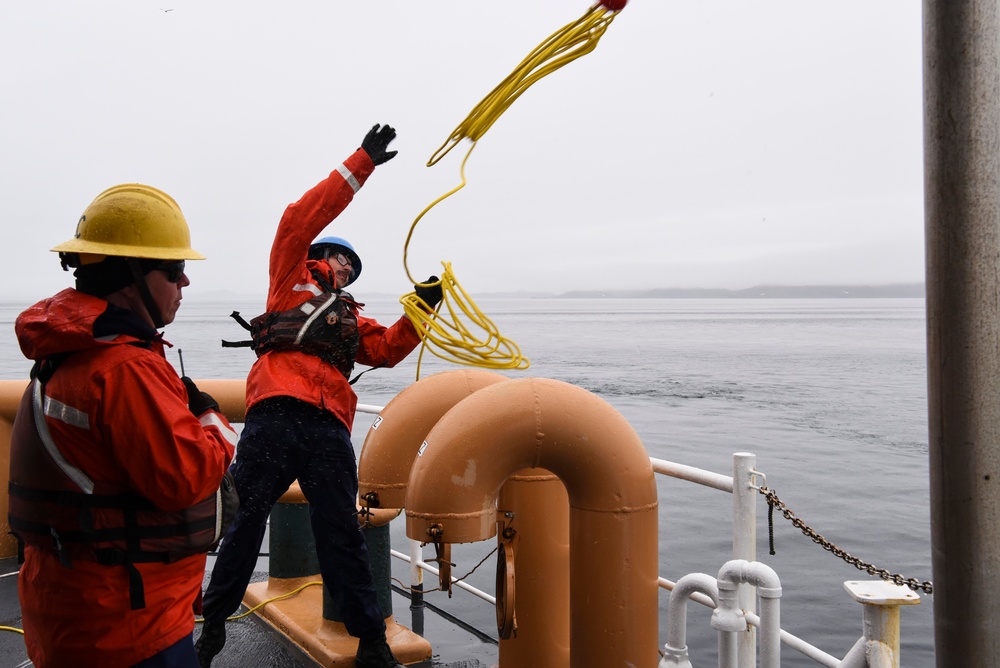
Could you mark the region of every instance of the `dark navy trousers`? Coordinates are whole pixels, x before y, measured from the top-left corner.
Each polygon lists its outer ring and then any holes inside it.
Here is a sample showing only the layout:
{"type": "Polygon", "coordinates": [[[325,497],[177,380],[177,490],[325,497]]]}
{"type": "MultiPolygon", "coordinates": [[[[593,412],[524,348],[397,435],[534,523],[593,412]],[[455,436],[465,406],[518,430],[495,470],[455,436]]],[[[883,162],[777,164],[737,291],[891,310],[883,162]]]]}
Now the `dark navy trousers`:
{"type": "Polygon", "coordinates": [[[386,629],[374,587],[367,547],[358,521],[356,501],[358,490],[357,464],[348,429],[328,411],[289,397],[276,397],[261,401],[249,409],[231,468],[240,500],[238,515],[221,543],[203,603],[204,618],[207,624],[220,623],[237,610],[253,573],[271,508],[296,478],[309,504],[310,516],[322,577],[333,601],[339,604],[341,616],[348,632],[358,638],[379,637],[386,629]]]}
{"type": "Polygon", "coordinates": [[[153,656],[132,666],[132,668],[199,668],[200,664],[194,646],[193,633],[153,656]]]}

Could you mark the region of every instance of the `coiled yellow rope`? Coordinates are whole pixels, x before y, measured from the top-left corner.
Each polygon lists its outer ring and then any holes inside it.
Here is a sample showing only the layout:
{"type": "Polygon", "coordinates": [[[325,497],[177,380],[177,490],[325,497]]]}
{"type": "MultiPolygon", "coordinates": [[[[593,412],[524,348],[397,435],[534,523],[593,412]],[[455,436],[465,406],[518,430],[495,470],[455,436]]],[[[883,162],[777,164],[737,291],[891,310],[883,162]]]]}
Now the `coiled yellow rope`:
{"type": "Polygon", "coordinates": [[[461,165],[462,183],[427,206],[418,216],[411,226],[404,247],[404,264],[409,280],[420,286],[441,285],[443,299],[434,311],[413,291],[400,297],[404,312],[421,335],[422,345],[418,360],[417,378],[425,349],[444,360],[463,365],[495,369],[525,369],[531,364],[515,343],[501,336],[495,325],[479,308],[459,284],[449,262],[441,262],[444,270],[438,283],[424,283],[416,281],[410,274],[407,262],[408,247],[417,223],[436,204],[465,186],[464,167],[472,148],[461,165]],[[462,324],[457,316],[459,312],[467,316],[476,331],[462,324]],[[442,318],[442,310],[446,310],[450,318],[442,318]]]}
{"type": "MultiPolygon", "coordinates": [[[[483,99],[432,156],[426,166],[433,166],[463,139],[468,137],[473,143],[460,166],[461,184],[435,200],[420,213],[411,225],[404,247],[403,263],[409,280],[418,286],[429,287],[434,283],[420,283],[411,276],[407,261],[409,244],[417,224],[430,209],[465,186],[465,165],[477,142],[512,103],[533,83],[575,59],[592,51],[618,12],[595,4],[577,21],[563,27],[531,52],[512,73],[483,99]]],[[[496,369],[527,369],[530,363],[515,343],[501,336],[492,321],[482,313],[459,284],[448,262],[442,262],[444,272],[439,283],[442,287],[443,299],[434,312],[413,291],[399,298],[406,314],[414,324],[423,341],[418,363],[417,378],[424,351],[430,349],[433,355],[458,364],[496,369]],[[480,332],[485,333],[485,339],[459,322],[458,313],[464,314],[480,332]],[[445,322],[441,314],[446,311],[450,320],[445,322]]]]}
{"type": "Polygon", "coordinates": [[[442,317],[440,304],[437,311],[429,311],[425,302],[412,292],[401,299],[406,314],[415,325],[423,340],[419,361],[421,362],[424,350],[429,350],[437,357],[460,364],[495,369],[526,369],[530,363],[521,353],[517,344],[501,336],[493,322],[479,310],[454,277],[450,263],[442,262],[444,270],[440,283],[443,291],[442,304],[448,313],[448,318],[442,317]],[[468,319],[475,331],[460,322],[459,311],[468,319]]]}

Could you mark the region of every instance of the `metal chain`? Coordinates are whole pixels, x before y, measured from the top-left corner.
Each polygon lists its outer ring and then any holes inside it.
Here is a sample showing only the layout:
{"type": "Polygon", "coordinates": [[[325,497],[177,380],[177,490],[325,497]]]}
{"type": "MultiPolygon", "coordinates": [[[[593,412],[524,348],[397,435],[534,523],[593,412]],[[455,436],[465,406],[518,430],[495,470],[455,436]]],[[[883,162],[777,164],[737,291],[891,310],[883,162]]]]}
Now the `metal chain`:
{"type": "Polygon", "coordinates": [[[773,510],[776,506],[781,511],[782,515],[804,534],[822,547],[858,569],[866,572],[870,575],[878,575],[882,580],[890,581],[898,585],[904,585],[915,591],[919,589],[929,595],[933,594],[933,584],[929,581],[920,582],[914,578],[906,578],[899,574],[893,573],[875,566],[849,554],[844,550],[833,544],[802,521],[780,500],[774,491],[765,486],[759,486],[758,490],[766,498],[769,505],[769,535],[771,542],[771,555],[775,554],[773,546],[773,510]]]}
{"type": "MultiPolygon", "coordinates": [[[[463,576],[458,578],[453,579],[452,584],[456,584],[463,581],[470,576],[491,556],[498,551],[498,546],[493,548],[479,563],[463,576]]],[[[432,589],[424,590],[425,589],[417,590],[405,584],[396,577],[390,578],[399,584],[402,589],[407,590],[411,593],[429,593],[437,591],[444,591],[440,586],[432,589]]],[[[427,563],[438,562],[441,560],[435,559],[425,561],[427,563]]]]}

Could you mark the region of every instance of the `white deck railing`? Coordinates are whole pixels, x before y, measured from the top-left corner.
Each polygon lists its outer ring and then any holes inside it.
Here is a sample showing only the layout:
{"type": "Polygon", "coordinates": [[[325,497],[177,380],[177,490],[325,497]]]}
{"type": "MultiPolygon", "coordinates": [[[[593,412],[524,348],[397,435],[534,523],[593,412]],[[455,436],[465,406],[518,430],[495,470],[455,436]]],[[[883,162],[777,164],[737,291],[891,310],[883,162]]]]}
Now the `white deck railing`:
{"type": "MultiPolygon", "coordinates": [[[[657,458],[650,458],[653,471],[657,474],[733,494],[732,559],[752,563],[756,560],[756,504],[759,488],[766,484],[766,476],[755,468],[756,456],[751,453],[734,453],[733,458],[733,475],[729,476],[657,458]]],[[[890,597],[888,602],[866,604],[865,624],[862,636],[843,660],[833,656],[793,634],[780,630],[781,643],[819,664],[832,668],[899,668],[899,647],[898,602],[890,597]]],[[[409,555],[392,549],[391,556],[410,564],[411,584],[414,590],[422,592],[423,570],[438,577],[439,569],[423,560],[423,551],[420,541],[410,540],[409,555]]],[[[756,664],[756,633],[738,633],[736,637],[735,658],[728,658],[720,652],[719,665],[740,668],[753,668],[756,664]]],[[[756,613],[757,589],[749,584],[740,584],[738,590],[738,603],[747,624],[755,629],[760,629],[761,619],[756,613]]],[[[495,597],[462,581],[455,580],[454,585],[493,605],[497,604],[495,597]]],[[[708,595],[694,591],[687,598],[710,608],[716,608],[716,602],[708,595]]],[[[379,406],[359,404],[356,411],[377,415],[383,408],[379,406]]],[[[657,579],[660,588],[673,592],[676,582],[661,577],[657,579]]],[[[661,666],[678,665],[665,659],[661,666]]],[[[912,598],[912,592],[907,592],[907,598],[912,598]]]]}
{"type": "MultiPolygon", "coordinates": [[[[899,668],[899,606],[919,603],[919,596],[904,587],[880,581],[852,582],[846,587],[850,595],[864,606],[863,633],[844,659],[838,659],[785,631],[780,631],[781,643],[822,665],[834,668],[899,668]]],[[[733,494],[733,561],[727,563],[722,569],[742,568],[741,577],[749,570],[759,574],[765,565],[755,563],[756,523],[756,504],[760,489],[765,483],[765,476],[755,468],[756,456],[748,453],[736,453],[733,458],[733,475],[729,476],[654,458],[650,459],[653,470],[659,474],[733,494]]],[[[245,414],[245,382],[230,380],[197,381],[217,398],[231,421],[240,422],[245,414]]],[[[720,651],[719,664],[728,668],[754,668],[756,635],[752,632],[721,630],[732,653],[726,656],[720,651]]],[[[745,580],[738,580],[736,601],[725,599],[734,609],[724,611],[730,615],[734,612],[752,627],[759,628],[762,623],[756,612],[757,590],[745,580]]],[[[12,424],[26,382],[0,380],[0,423],[12,424]]],[[[411,581],[414,585],[422,585],[423,570],[438,576],[438,569],[424,561],[420,542],[411,541],[409,555],[391,550],[392,556],[410,563],[411,581]]],[[[712,589],[704,579],[696,586],[681,587],[688,599],[715,608],[717,602],[697,589],[712,589]]],[[[456,582],[456,586],[493,605],[497,602],[495,597],[463,582],[456,582]]],[[[0,429],[0,452],[9,452],[9,430],[0,429]]],[[[383,410],[382,406],[359,404],[356,411],[376,415],[383,410]]],[[[673,592],[679,584],[663,578],[657,578],[660,588],[673,592]]],[[[768,585],[761,585],[761,598],[774,595],[774,591],[764,592],[768,585]]],[[[660,666],[679,665],[665,658],[660,666]]],[[[764,627],[772,634],[774,624],[765,622],[764,627]]],[[[716,590],[723,579],[722,571],[715,582],[716,590]]]]}

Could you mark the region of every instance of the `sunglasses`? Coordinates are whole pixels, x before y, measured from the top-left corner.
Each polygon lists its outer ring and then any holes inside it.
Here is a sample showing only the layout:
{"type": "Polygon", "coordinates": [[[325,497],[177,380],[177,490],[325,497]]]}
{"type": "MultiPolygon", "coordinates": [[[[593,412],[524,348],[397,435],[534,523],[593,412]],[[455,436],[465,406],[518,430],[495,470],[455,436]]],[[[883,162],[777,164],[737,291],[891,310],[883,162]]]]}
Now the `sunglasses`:
{"type": "Polygon", "coordinates": [[[185,263],[184,259],[179,261],[164,263],[157,267],[156,269],[165,273],[167,280],[171,283],[179,283],[184,276],[185,268],[185,263]]]}

